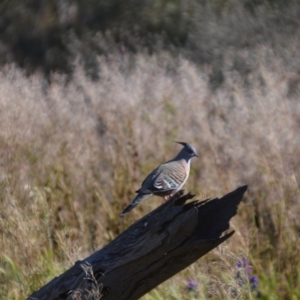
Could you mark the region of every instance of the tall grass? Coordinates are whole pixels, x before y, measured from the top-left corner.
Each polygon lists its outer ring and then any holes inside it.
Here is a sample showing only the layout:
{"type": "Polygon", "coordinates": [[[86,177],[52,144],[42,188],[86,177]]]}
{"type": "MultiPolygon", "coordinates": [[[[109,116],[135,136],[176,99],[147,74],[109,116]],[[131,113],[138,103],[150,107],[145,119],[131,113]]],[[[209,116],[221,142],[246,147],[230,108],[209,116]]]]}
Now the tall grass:
{"type": "Polygon", "coordinates": [[[161,199],[154,197],[140,205],[124,218],[119,217],[120,212],[132,199],[144,176],[156,166],[176,155],[180,148],[172,140],[191,142],[198,151],[200,158],[193,160],[190,178],[184,188],[197,194],[199,198],[220,196],[243,184],[249,184],[249,190],[237,216],[231,224],[236,233],[227,243],[145,296],[144,299],[256,299],[258,289],[262,299],[296,299],[300,297],[299,216],[300,145],[299,58],[295,55],[292,64],[287,65],[267,47],[258,47],[249,51],[245,50],[234,54],[229,51],[225,55],[224,82],[217,90],[211,88],[210,76],[211,66],[198,67],[184,58],[175,59],[163,52],[152,56],[143,55],[115,54],[98,59],[100,80],[95,82],[86,77],[80,66],[76,65],[72,81],[62,75],[54,74],[51,85],[47,86],[40,74],[27,77],[16,67],[8,66],[0,71],[0,199],[1,203],[0,220],[0,298],[22,299],[79,260],[106,244],[135,220],[161,204],[161,199]],[[259,287],[252,291],[248,271],[236,266],[243,259],[247,259],[252,267],[251,274],[259,277],[259,287]],[[247,72],[241,72],[235,67],[238,60],[250,67],[247,72]],[[187,284],[188,280],[193,281],[192,287],[187,284]]]}

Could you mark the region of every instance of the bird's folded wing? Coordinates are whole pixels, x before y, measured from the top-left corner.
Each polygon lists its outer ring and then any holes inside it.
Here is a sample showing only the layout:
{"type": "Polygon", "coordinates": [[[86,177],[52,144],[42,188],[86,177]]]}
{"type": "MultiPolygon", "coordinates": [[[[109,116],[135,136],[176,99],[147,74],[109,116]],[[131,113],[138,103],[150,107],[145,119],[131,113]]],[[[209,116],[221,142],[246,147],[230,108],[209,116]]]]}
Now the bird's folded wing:
{"type": "Polygon", "coordinates": [[[157,189],[166,190],[173,190],[177,188],[178,186],[178,185],[173,179],[169,177],[164,177],[166,178],[160,178],[157,180],[155,182],[153,186],[157,189]]]}
{"type": "Polygon", "coordinates": [[[174,190],[178,189],[183,183],[184,182],[187,175],[185,167],[180,163],[178,162],[171,162],[161,166],[160,172],[153,183],[153,187],[156,189],[163,191],[174,190]]]}

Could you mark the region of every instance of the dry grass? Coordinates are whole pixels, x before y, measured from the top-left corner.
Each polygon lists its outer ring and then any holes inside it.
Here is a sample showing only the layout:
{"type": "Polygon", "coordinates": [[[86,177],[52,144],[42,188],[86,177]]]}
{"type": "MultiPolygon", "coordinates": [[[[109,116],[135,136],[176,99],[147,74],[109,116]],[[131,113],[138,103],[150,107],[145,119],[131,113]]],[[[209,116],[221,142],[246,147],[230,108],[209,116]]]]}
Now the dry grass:
{"type": "Polygon", "coordinates": [[[55,75],[48,89],[39,73],[27,78],[15,67],[7,67],[0,72],[0,199],[1,203],[0,220],[0,297],[8,299],[22,299],[60,273],[76,261],[85,257],[112,239],[134,221],[160,204],[161,200],[154,197],[140,205],[124,218],[119,218],[119,213],[131,200],[145,175],[158,164],[173,157],[180,148],[170,141],[179,140],[193,143],[201,157],[193,160],[191,174],[185,189],[198,194],[199,198],[220,196],[243,184],[249,184],[249,190],[232,225],[237,232],[229,242],[147,295],[143,299],[252,299],[256,298],[242,270],[238,276],[236,264],[243,257],[250,259],[254,274],[258,275],[262,299],[298,299],[300,295],[300,259],[299,222],[300,138],[299,65],[299,57],[294,57],[293,66],[287,66],[268,48],[261,47],[249,52],[227,53],[224,68],[225,81],[217,91],[211,92],[209,80],[210,66],[197,67],[185,59],[174,60],[165,52],[154,56],[138,55],[115,55],[99,58],[100,82],[90,81],[78,65],[71,83],[61,75],[55,75]],[[237,58],[252,67],[250,72],[239,73],[233,66],[237,58]],[[198,285],[189,292],[186,285],[192,278],[198,285]],[[241,285],[237,277],[244,278],[241,285]]]}

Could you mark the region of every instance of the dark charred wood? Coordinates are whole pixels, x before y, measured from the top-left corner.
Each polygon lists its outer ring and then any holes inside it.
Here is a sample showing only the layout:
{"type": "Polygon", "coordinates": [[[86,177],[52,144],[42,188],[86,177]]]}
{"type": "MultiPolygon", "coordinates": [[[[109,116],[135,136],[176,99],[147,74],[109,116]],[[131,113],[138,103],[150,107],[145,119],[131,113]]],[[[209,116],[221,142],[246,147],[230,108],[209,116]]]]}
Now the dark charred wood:
{"type": "Polygon", "coordinates": [[[187,200],[191,199],[195,196],[191,194],[183,195],[183,190],[174,195],[171,199],[144,217],[136,222],[106,246],[82,261],[76,262],[74,266],[58,277],[54,279],[39,290],[33,293],[28,299],[45,299],[49,300],[68,299],[78,299],[131,300],[138,299],[161,283],[182,270],[232,236],[234,231],[224,234],[229,228],[230,219],[237,213],[237,208],[248,186],[242,186],[221,198],[210,199],[202,201],[193,201],[186,203],[187,200]]]}

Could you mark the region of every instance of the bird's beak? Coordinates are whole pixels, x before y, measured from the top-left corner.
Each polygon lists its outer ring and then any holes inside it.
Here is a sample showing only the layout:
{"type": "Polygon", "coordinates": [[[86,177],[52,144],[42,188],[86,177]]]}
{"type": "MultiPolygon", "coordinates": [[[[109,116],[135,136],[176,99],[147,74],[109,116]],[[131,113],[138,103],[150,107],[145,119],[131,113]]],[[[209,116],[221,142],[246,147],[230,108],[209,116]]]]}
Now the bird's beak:
{"type": "Polygon", "coordinates": [[[195,156],[199,158],[199,156],[196,152],[195,155],[195,156]]]}

